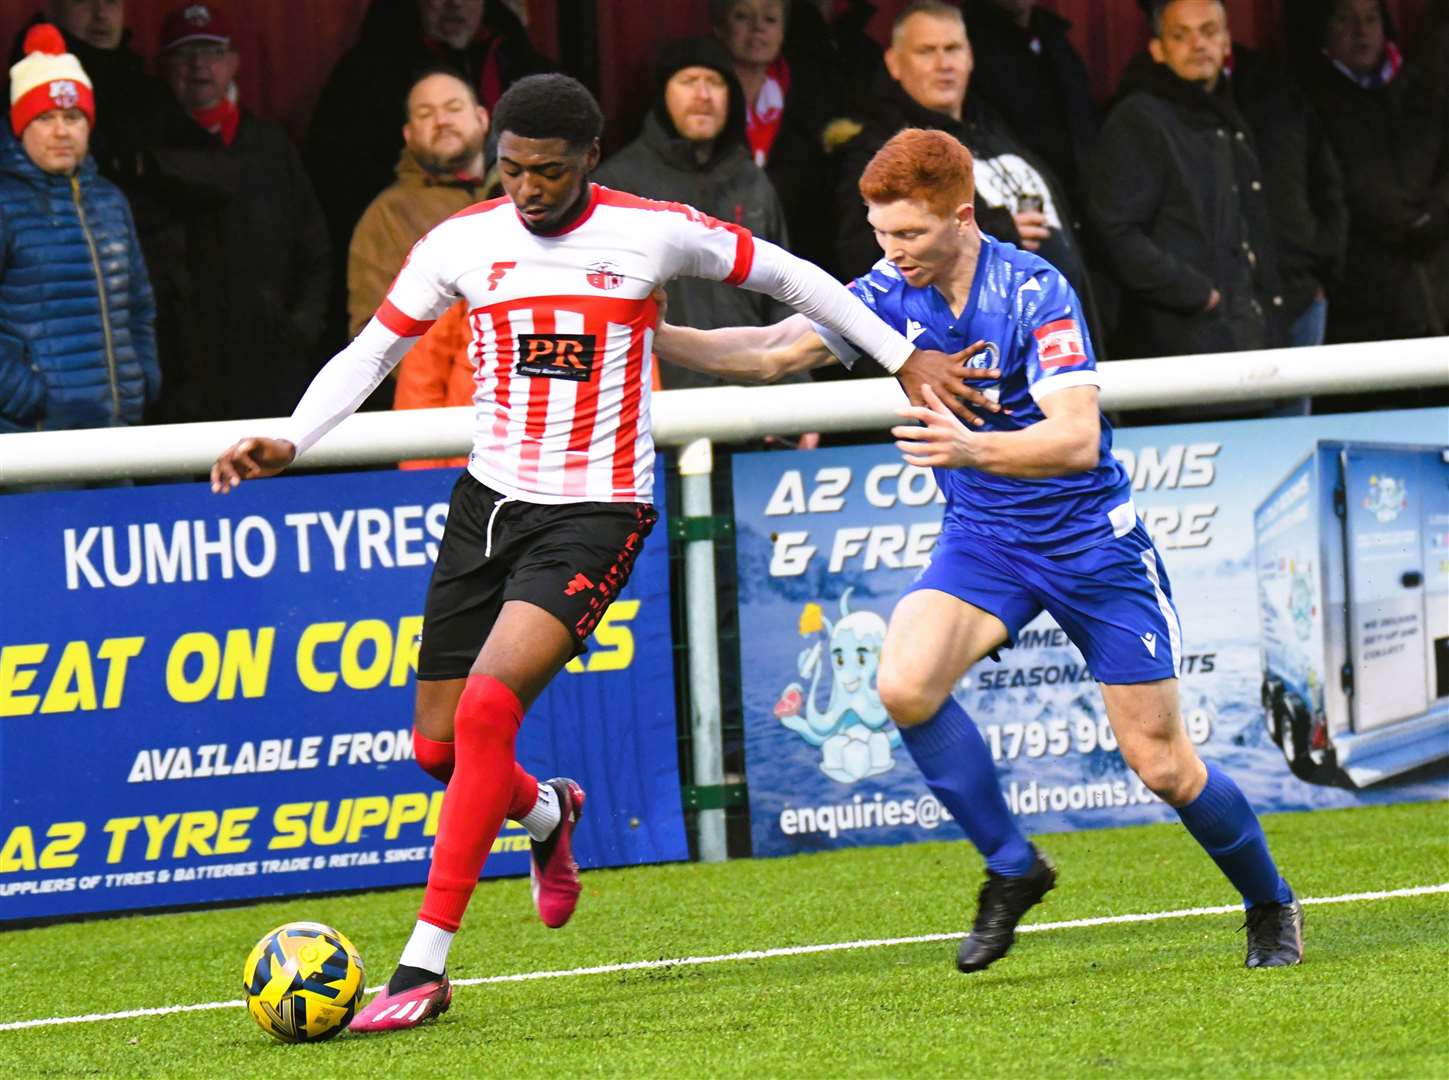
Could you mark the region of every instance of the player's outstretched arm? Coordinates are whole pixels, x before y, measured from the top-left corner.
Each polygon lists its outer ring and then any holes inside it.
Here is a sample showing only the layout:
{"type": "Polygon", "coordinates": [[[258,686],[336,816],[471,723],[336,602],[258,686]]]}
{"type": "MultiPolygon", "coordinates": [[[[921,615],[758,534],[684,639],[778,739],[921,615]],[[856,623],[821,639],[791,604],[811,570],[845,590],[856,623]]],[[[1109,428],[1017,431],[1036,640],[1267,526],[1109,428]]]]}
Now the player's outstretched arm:
{"type": "Polygon", "coordinates": [[[1023,479],[1040,479],[1088,471],[1098,464],[1100,452],[1100,416],[1097,387],[1085,385],[1061,389],[1041,399],[1038,403],[1046,419],[1012,432],[975,432],[964,426],[946,407],[929,384],[923,389],[927,404],[900,409],[897,414],[920,425],[899,425],[890,430],[908,465],[950,468],[968,467],[998,475],[1023,479]]]}
{"type": "Polygon", "coordinates": [[[358,335],[316,374],[290,418],[255,437],[244,439],[222,453],[212,468],[212,491],[225,495],[244,480],[276,475],[360,406],[444,310],[457,299],[454,287],[439,277],[433,265],[435,253],[429,247],[430,233],[416,244],[380,307],[358,335]]]}
{"type": "Polygon", "coordinates": [[[654,350],[664,360],[690,370],[736,382],[751,384],[768,384],[792,374],[835,363],[837,359],[803,315],[796,315],[770,326],[718,328],[706,331],[661,322],[655,331],[654,350]]]}
{"type": "MultiPolygon", "coordinates": [[[[311,382],[290,418],[270,435],[245,438],[223,452],[211,468],[212,491],[225,495],[244,480],[275,476],[361,405],[431,325],[431,321],[404,320],[400,331],[387,324],[383,317],[388,301],[350,344],[328,361],[311,382]]],[[[393,312],[390,319],[396,324],[400,316],[393,312]]]]}
{"type": "Polygon", "coordinates": [[[225,450],[213,465],[211,471],[211,486],[214,493],[227,494],[244,480],[262,478],[277,475],[296,458],[296,446],[288,440],[259,437],[243,438],[225,450]]]}
{"type": "Polygon", "coordinates": [[[226,495],[244,480],[275,476],[347,416],[354,412],[417,340],[417,333],[403,338],[374,317],[357,337],[318,372],[288,421],[270,436],[259,435],[240,440],[221,454],[211,469],[212,492],[226,495]]]}
{"type": "Polygon", "coordinates": [[[1001,407],[967,384],[967,378],[997,378],[1000,372],[966,368],[971,350],[952,355],[916,348],[822,269],[781,249],[776,245],[755,239],[752,266],[743,283],[746,288],[766,293],[797,310],[875,359],[887,371],[898,376],[911,402],[922,405],[921,387],[932,384],[951,410],[972,425],[983,423],[972,410],[999,412],[1001,407]]]}

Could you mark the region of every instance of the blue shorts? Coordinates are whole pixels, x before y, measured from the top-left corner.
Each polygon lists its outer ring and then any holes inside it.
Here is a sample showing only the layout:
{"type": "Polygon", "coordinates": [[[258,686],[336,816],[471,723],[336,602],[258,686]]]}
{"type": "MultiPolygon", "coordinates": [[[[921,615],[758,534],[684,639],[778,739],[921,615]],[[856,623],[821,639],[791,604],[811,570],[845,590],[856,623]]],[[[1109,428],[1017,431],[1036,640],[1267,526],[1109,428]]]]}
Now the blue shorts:
{"type": "Polygon", "coordinates": [[[1014,644],[1021,628],[1046,609],[1081,652],[1094,678],[1106,684],[1132,684],[1178,677],[1181,663],[1181,629],[1163,562],[1139,518],[1131,531],[1101,546],[1068,555],[1050,555],[1000,547],[982,538],[954,530],[941,533],[929,565],[906,592],[929,589],[945,592],[995,616],[1003,622],[1014,644]]]}

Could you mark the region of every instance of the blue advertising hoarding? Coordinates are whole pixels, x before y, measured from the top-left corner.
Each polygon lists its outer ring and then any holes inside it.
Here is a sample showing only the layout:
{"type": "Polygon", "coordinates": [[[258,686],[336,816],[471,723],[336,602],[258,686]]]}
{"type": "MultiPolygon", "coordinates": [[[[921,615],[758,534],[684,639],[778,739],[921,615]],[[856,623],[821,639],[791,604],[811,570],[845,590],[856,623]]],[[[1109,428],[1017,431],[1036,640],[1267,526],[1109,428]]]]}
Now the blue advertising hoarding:
{"type": "MultiPolygon", "coordinates": [[[[1425,630],[1403,645],[1400,666],[1417,689],[1388,722],[1372,704],[1382,688],[1359,687],[1357,713],[1304,702],[1301,717],[1268,658],[1275,650],[1276,553],[1259,553],[1254,514],[1326,439],[1349,445],[1392,442],[1439,461],[1449,437],[1449,411],[1414,411],[1126,429],[1116,432],[1116,452],[1134,479],[1134,500],[1165,561],[1183,626],[1182,704],[1187,730],[1202,754],[1232,774],[1260,811],[1292,810],[1449,797],[1449,503],[1444,472],[1416,463],[1348,474],[1345,512],[1313,508],[1313,542],[1323,550],[1313,588],[1342,593],[1355,576],[1350,508],[1382,502],[1386,476],[1422,492],[1402,499],[1402,519],[1370,561],[1393,555],[1397,606],[1413,608],[1425,630]]],[[[802,452],[740,455],[734,462],[746,757],[754,852],[768,854],[959,835],[920,777],[882,706],[873,681],[887,622],[898,595],[929,562],[944,506],[930,471],[905,465],[891,444],[802,452]]],[[[1015,646],[973,668],[954,694],[979,725],[995,758],[1009,806],[1030,833],[1175,820],[1172,811],[1145,789],[1120,758],[1098,691],[1079,653],[1045,614],[1026,627],[1015,646]]],[[[1329,650],[1335,632],[1320,603],[1306,626],[1318,651],[1329,650]]],[[[1360,622],[1382,638],[1387,632],[1370,612],[1360,622]]]]}
{"type": "MultiPolygon", "coordinates": [[[[0,858],[0,921],[424,881],[444,789],[412,760],[411,731],[415,666],[424,597],[456,469],[291,477],[246,484],[223,500],[198,483],[0,497],[0,858]]],[[[686,858],[676,749],[666,530],[662,523],[581,658],[570,663],[525,717],[518,744],[521,763],[540,776],[573,775],[590,796],[574,845],[582,866],[609,866],[686,858]]],[[[528,836],[508,822],[484,870],[487,876],[527,873],[528,836]]]]}

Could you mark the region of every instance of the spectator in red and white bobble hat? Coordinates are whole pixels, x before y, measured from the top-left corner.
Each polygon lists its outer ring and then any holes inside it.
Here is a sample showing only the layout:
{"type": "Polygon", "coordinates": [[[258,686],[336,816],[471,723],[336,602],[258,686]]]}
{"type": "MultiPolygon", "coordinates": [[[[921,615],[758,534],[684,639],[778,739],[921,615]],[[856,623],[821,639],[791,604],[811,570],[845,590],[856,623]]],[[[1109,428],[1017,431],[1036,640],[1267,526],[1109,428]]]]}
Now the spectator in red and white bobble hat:
{"type": "Polygon", "coordinates": [[[76,109],[85,116],[89,127],[95,124],[95,102],[91,81],[75,56],[66,52],[63,38],[55,27],[43,23],[31,29],[25,40],[25,57],[10,68],[10,111],[12,131],[18,138],[33,119],[53,109],[67,110],[76,109]]]}
{"type": "Polygon", "coordinates": [[[0,127],[0,374],[0,432],[67,429],[136,424],[159,391],[152,292],[128,202],[118,187],[100,176],[87,147],[96,112],[91,81],[55,26],[39,23],[25,35],[25,56],[11,67],[10,131],[0,127]]]}

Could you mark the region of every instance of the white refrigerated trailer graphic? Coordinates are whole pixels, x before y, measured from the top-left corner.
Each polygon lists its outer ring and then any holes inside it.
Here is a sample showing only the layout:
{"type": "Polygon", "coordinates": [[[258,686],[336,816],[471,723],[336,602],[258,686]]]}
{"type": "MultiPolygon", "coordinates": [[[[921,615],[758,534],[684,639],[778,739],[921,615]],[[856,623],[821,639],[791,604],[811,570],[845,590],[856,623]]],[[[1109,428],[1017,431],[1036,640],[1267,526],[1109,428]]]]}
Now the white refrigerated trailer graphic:
{"type": "Polygon", "coordinates": [[[1449,757],[1449,447],[1322,441],[1257,508],[1254,522],[1265,718],[1293,773],[1306,781],[1364,787],[1449,757]]]}

